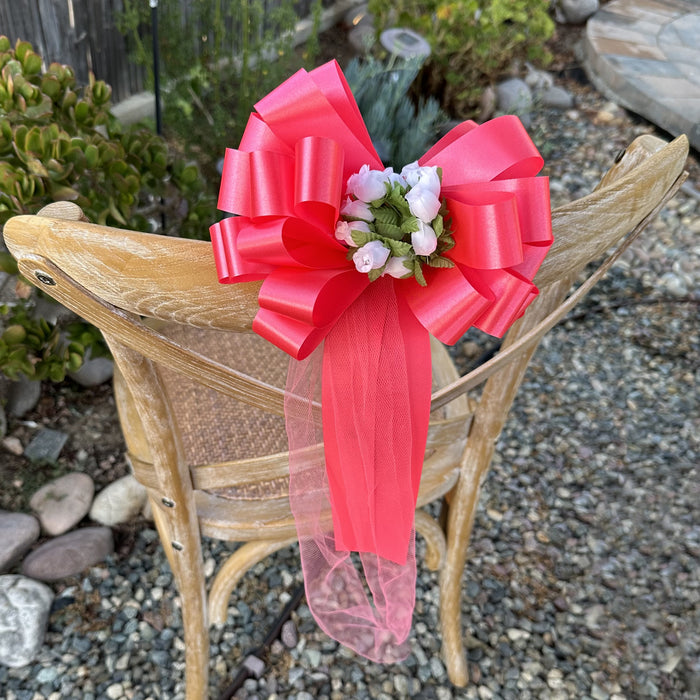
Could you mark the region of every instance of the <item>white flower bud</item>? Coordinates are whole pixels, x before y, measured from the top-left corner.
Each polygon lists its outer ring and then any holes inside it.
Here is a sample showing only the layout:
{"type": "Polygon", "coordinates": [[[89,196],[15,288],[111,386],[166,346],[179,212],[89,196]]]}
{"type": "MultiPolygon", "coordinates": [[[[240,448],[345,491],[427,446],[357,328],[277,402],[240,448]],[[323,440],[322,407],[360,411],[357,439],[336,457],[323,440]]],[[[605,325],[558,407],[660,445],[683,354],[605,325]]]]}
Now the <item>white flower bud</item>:
{"type": "Polygon", "coordinates": [[[367,222],[370,222],[374,220],[374,216],[371,211],[368,204],[362,201],[358,200],[353,201],[349,196],[341,208],[340,212],[343,216],[361,219],[367,222]]]}
{"type": "Polygon", "coordinates": [[[351,175],[348,180],[347,187],[347,192],[353,195],[360,201],[367,203],[383,198],[386,194],[386,189],[385,185],[387,178],[383,171],[375,170],[370,170],[369,165],[363,165],[358,173],[351,175]]]}
{"type": "Polygon", "coordinates": [[[361,231],[366,233],[370,232],[369,225],[363,221],[355,221],[347,222],[340,220],[336,223],[335,234],[336,239],[344,243],[350,247],[354,247],[356,245],[352,237],[352,231],[361,231]]]}
{"type": "Polygon", "coordinates": [[[433,253],[437,246],[437,236],[431,226],[419,221],[420,227],[418,231],[411,233],[411,240],[414,251],[418,255],[429,255],[433,253]]]}
{"type": "Polygon", "coordinates": [[[357,270],[362,273],[367,273],[371,270],[381,268],[387,261],[390,251],[379,241],[371,241],[366,244],[357,250],[353,256],[353,261],[357,270]]]}
{"type": "Polygon", "coordinates": [[[392,257],[387,261],[383,275],[388,275],[395,278],[403,278],[412,275],[412,271],[407,268],[404,263],[408,258],[404,256],[392,257]]]}
{"type": "Polygon", "coordinates": [[[429,224],[436,217],[440,209],[441,203],[437,195],[430,189],[419,184],[407,192],[406,197],[411,213],[419,219],[422,223],[429,224]]]}

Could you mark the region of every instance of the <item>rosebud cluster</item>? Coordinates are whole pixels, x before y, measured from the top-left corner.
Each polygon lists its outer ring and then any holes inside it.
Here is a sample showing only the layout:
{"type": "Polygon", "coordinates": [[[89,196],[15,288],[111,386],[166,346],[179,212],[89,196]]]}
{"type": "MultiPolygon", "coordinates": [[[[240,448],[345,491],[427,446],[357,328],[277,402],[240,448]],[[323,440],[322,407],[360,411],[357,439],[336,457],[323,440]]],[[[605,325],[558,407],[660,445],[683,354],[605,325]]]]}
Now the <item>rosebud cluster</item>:
{"type": "Polygon", "coordinates": [[[420,284],[426,285],[422,265],[434,267],[453,267],[453,262],[442,254],[454,246],[452,235],[444,219],[447,210],[440,198],[441,170],[435,166],[420,166],[415,162],[405,166],[399,174],[387,167],[384,171],[372,170],[366,165],[348,179],[346,199],[340,211],[341,219],[336,223],[335,237],[349,247],[348,257],[352,259],[358,272],[367,273],[372,281],[384,275],[400,278],[415,277],[420,284]]]}

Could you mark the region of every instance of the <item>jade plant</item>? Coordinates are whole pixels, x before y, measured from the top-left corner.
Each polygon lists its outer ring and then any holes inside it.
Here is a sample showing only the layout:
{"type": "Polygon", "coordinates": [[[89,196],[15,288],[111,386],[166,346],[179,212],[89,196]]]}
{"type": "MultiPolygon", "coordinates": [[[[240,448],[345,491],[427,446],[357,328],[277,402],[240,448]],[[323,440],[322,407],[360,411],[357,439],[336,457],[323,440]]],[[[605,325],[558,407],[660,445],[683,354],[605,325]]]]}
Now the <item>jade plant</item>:
{"type": "MultiPolygon", "coordinates": [[[[50,202],[66,200],[78,204],[92,222],[118,227],[196,237],[203,236],[216,208],[212,197],[206,193],[197,166],[174,157],[162,138],[141,126],[126,128],[109,112],[111,87],[91,76],[88,85],[78,86],[72,67],[53,63],[43,70],[43,61],[28,42],[18,40],[13,47],[8,38],[0,35],[0,227],[13,215],[34,213],[50,202]]],[[[28,378],[62,380],[66,371],[78,369],[88,349],[93,358],[105,352],[98,334],[82,323],[65,330],[35,315],[37,292],[19,280],[17,298],[1,307],[3,332],[0,336],[0,371],[13,379],[24,373],[28,378]]],[[[0,269],[9,274],[18,273],[13,258],[5,250],[0,255],[0,269]]]]}

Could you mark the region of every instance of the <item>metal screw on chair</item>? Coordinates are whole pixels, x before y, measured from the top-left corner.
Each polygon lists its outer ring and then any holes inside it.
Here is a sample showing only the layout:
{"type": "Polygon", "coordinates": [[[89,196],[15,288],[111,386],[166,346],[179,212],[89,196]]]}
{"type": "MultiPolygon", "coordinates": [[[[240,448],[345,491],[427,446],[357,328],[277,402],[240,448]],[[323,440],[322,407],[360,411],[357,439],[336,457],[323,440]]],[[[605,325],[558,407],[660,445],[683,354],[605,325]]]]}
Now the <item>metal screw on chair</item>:
{"type": "Polygon", "coordinates": [[[55,286],[56,284],[55,280],[47,274],[41,271],[35,271],[35,276],[39,282],[45,285],[50,286],[55,286]]]}
{"type": "Polygon", "coordinates": [[[175,502],[171,499],[166,497],[162,497],[161,501],[163,505],[169,508],[174,508],[175,506],[175,502]]]}
{"type": "Polygon", "coordinates": [[[171,544],[172,548],[177,551],[181,551],[185,548],[183,546],[180,542],[174,541],[172,541],[171,544]]]}

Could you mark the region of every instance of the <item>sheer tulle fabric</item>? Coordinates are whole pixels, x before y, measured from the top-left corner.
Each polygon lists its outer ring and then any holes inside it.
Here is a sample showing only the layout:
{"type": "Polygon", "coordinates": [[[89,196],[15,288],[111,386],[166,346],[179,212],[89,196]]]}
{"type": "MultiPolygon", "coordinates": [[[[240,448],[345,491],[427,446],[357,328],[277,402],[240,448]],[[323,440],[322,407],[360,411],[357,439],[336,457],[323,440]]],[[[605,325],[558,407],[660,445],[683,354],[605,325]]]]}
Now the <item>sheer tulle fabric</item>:
{"type": "Polygon", "coordinates": [[[413,521],[429,417],[430,374],[429,337],[396,295],[391,280],[376,282],[345,312],[319,349],[304,361],[290,360],[285,408],[290,451],[290,501],[297,527],[308,605],[325,633],[377,663],[402,660],[407,654],[415,595],[416,566],[413,521]],[[358,550],[362,573],[357,568],[350,552],[358,550]],[[323,402],[323,413],[314,409],[313,402],[323,402]],[[323,435],[334,437],[327,440],[324,459],[323,435]]]}

